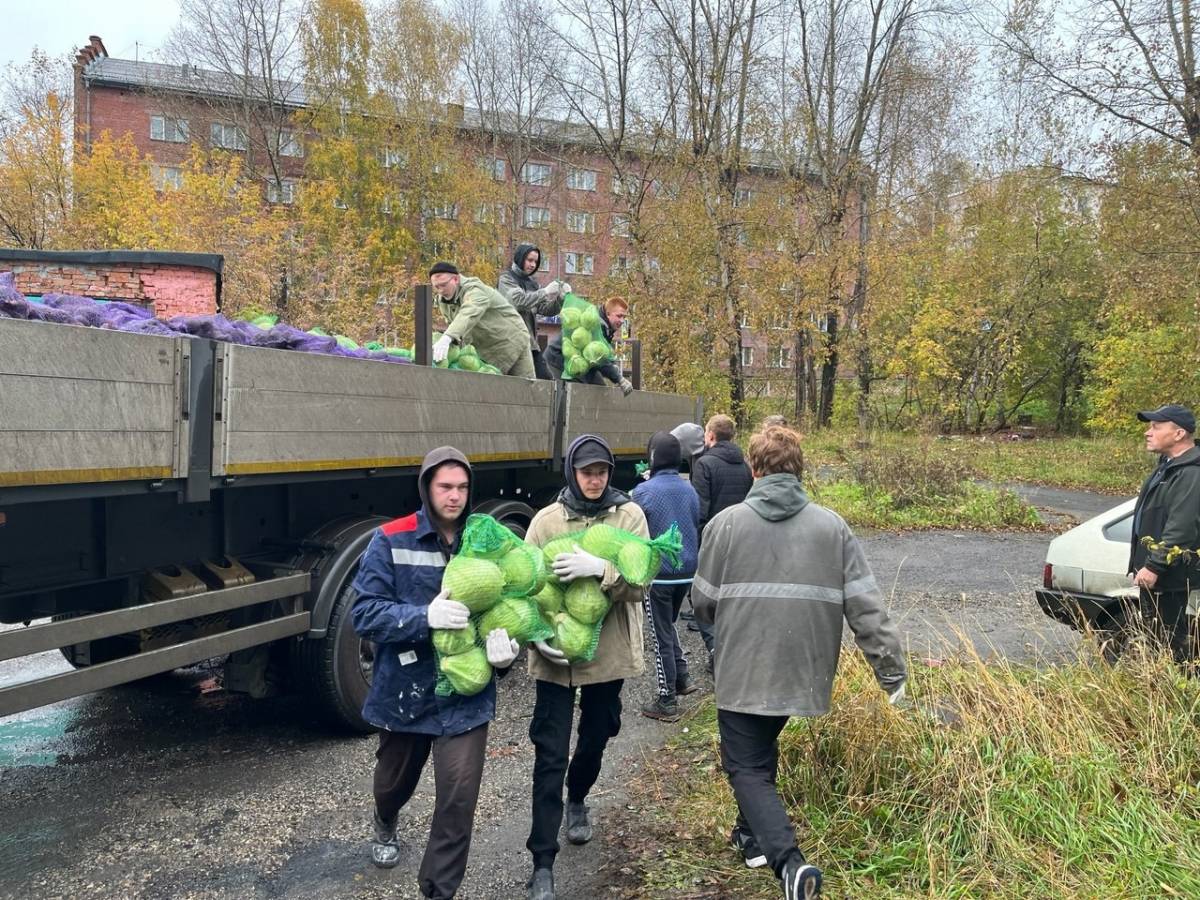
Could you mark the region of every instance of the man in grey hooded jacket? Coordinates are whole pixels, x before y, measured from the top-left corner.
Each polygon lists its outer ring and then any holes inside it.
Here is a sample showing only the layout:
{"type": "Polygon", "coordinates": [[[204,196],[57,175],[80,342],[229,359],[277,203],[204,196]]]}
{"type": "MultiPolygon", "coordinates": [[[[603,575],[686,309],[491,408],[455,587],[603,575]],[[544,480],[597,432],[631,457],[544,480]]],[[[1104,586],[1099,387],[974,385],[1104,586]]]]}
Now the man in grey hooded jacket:
{"type": "Polygon", "coordinates": [[[874,670],[878,683],[893,703],[902,698],[907,673],[899,639],[859,542],[839,515],[809,501],[802,486],[802,452],[797,432],[774,426],[753,436],[747,456],[755,481],[745,500],[714,516],[704,530],[692,597],[696,618],[716,625],[715,689],[723,768],[730,780],[740,812],[731,840],[752,868],[769,863],[782,882],[785,898],[811,898],[820,894],[821,874],[797,848],[794,830],[775,787],[779,734],[791,716],[819,716],[828,712],[840,650],[843,618],[874,670]]]}
{"type": "Polygon", "coordinates": [[[514,252],[512,264],[499,275],[497,288],[514,306],[524,321],[530,336],[532,358],[537,378],[541,380],[553,380],[554,376],[546,364],[536,338],[536,316],[554,316],[561,310],[563,299],[571,289],[568,283],[556,279],[543,286],[539,286],[533,276],[541,268],[542,258],[540,249],[533,244],[523,243],[518,245],[514,252]]]}

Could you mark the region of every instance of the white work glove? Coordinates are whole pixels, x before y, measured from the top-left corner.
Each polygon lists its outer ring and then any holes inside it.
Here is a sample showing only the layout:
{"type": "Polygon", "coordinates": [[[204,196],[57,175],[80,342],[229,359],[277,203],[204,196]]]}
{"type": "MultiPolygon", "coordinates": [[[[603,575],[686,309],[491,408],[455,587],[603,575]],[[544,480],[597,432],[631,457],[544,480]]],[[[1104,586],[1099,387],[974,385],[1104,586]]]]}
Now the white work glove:
{"type": "Polygon", "coordinates": [[[888,694],[888,701],[889,705],[896,705],[905,698],[906,692],[906,686],[904,682],[898,687],[892,693],[888,694]]]}
{"type": "Polygon", "coordinates": [[[634,388],[631,381],[629,379],[622,377],[618,383],[618,386],[621,390],[624,396],[627,397],[633,392],[634,388]]]}
{"type": "Polygon", "coordinates": [[[545,296],[550,297],[561,297],[563,293],[561,280],[553,280],[545,285],[542,289],[541,293],[545,296]]]}
{"type": "Polygon", "coordinates": [[[505,629],[499,628],[491,631],[487,637],[486,644],[486,653],[488,661],[494,668],[508,668],[515,660],[519,652],[518,641],[510,639],[505,629]]]}
{"type": "Polygon", "coordinates": [[[442,590],[430,603],[427,609],[427,619],[428,627],[432,629],[453,630],[461,630],[467,627],[470,614],[470,610],[462,603],[452,600],[447,590],[442,590]]]}
{"type": "Polygon", "coordinates": [[[564,297],[568,294],[573,292],[570,284],[564,281],[559,282],[559,290],[560,296],[564,297]]]}
{"type": "Polygon", "coordinates": [[[562,666],[568,666],[569,662],[561,651],[549,646],[545,641],[535,641],[534,645],[537,650],[545,659],[551,663],[562,666]]]}
{"type": "Polygon", "coordinates": [[[552,563],[554,574],[562,581],[569,582],[584,577],[603,578],[606,570],[606,564],[604,560],[582,550],[579,545],[574,544],[574,552],[559,554],[552,563]]]}
{"type": "Polygon", "coordinates": [[[432,351],[432,356],[434,364],[443,362],[447,358],[449,350],[453,342],[452,338],[447,335],[443,335],[438,341],[433,344],[432,351]]]}

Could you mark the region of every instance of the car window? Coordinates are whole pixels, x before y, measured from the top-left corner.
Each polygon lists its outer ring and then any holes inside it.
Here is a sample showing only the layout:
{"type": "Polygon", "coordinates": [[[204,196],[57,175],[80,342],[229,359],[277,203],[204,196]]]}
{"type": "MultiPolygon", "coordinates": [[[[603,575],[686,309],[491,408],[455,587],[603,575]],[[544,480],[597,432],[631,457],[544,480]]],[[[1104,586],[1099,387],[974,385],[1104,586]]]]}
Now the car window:
{"type": "Polygon", "coordinates": [[[1102,533],[1107,540],[1128,544],[1132,538],[1132,534],[1133,516],[1131,511],[1130,513],[1118,519],[1103,526],[1102,533]]]}

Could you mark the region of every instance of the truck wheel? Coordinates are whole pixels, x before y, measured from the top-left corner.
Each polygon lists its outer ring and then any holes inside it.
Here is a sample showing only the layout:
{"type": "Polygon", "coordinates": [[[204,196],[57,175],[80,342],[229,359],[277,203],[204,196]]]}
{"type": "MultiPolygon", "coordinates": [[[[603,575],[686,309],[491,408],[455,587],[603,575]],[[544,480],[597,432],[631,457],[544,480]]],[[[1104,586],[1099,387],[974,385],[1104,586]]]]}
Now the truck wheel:
{"type": "Polygon", "coordinates": [[[489,515],[506,526],[519,537],[524,538],[535,511],[532,507],[520,501],[499,499],[485,502],[472,511],[476,513],[489,515]]]}
{"type": "Polygon", "coordinates": [[[374,654],[374,645],[359,638],[353,628],[351,612],[356,597],[351,585],[357,573],[359,560],[377,526],[388,520],[378,517],[342,519],[328,524],[313,535],[311,544],[322,548],[293,561],[295,568],[311,571],[313,578],[310,608],[314,613],[313,629],[325,629],[322,637],[308,637],[293,644],[293,669],[303,690],[314,700],[321,717],[340,730],[367,734],[375,729],[362,718],[361,711],[370,687],[374,654]]]}
{"type": "MultiPolygon", "coordinates": [[[[59,648],[61,654],[72,667],[77,669],[112,661],[134,654],[138,651],[137,635],[118,635],[89,642],[88,660],[86,664],[76,650],[77,644],[59,648]]],[[[56,622],[88,614],[88,612],[72,612],[52,616],[51,621],[56,622]]]]}

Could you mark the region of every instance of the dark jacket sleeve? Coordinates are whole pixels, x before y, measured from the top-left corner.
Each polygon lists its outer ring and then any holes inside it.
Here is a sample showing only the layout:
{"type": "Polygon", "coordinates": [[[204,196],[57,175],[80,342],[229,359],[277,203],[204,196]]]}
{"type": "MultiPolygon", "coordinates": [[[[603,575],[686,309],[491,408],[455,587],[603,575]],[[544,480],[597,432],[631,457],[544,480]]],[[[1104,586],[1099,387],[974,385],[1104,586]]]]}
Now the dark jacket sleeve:
{"type": "Polygon", "coordinates": [[[430,640],[427,616],[427,606],[412,604],[399,597],[390,547],[385,536],[377,531],[360,561],[360,567],[352,586],[358,595],[352,608],[352,620],[355,632],[361,637],[379,643],[410,643],[430,640]]]}
{"type": "Polygon", "coordinates": [[[843,526],[843,540],[844,616],[854,636],[857,645],[873,669],[879,686],[890,694],[906,680],[906,666],[896,627],[889,617],[884,599],[878,587],[860,544],[848,527],[843,526]]]}
{"type": "Polygon", "coordinates": [[[696,491],[699,501],[699,516],[701,524],[707,522],[711,505],[711,492],[710,467],[711,461],[702,457],[695,462],[692,472],[691,482],[696,491]]]}
{"type": "Polygon", "coordinates": [[[548,293],[544,287],[534,290],[526,290],[521,286],[511,268],[504,270],[499,277],[497,288],[513,305],[518,311],[546,316],[557,314],[561,310],[562,299],[559,295],[548,293]]]}
{"type": "Polygon", "coordinates": [[[615,361],[610,361],[597,367],[597,369],[606,379],[615,384],[619,383],[623,377],[621,370],[615,361]]]}
{"type": "MultiPolygon", "coordinates": [[[[1197,532],[1200,521],[1200,466],[1188,465],[1182,467],[1170,485],[1166,485],[1167,493],[1162,530],[1157,542],[1162,544],[1163,548],[1150,551],[1145,565],[1159,575],[1165,574],[1170,567],[1166,561],[1166,553],[1172,546],[1192,551],[1200,548],[1200,536],[1197,532]]],[[[1174,563],[1177,567],[1192,564],[1184,557],[1180,557],[1174,563]]]]}

